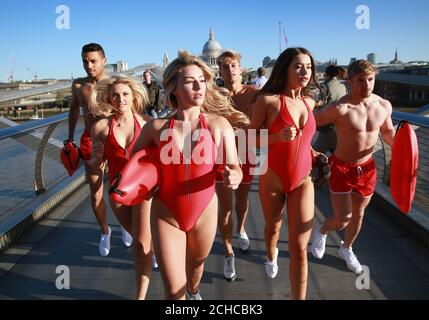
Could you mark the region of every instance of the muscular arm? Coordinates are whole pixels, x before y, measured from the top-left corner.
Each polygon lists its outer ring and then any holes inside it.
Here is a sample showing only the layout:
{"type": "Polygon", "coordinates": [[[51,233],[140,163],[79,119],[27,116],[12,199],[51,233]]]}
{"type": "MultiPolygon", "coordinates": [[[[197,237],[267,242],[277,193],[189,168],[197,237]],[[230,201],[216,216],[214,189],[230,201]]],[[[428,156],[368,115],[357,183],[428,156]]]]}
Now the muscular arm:
{"type": "Polygon", "coordinates": [[[315,118],[317,127],[319,127],[334,123],[338,118],[342,116],[343,113],[342,110],[345,107],[338,102],[334,102],[321,110],[314,113],[315,118]]]}
{"type": "Polygon", "coordinates": [[[266,139],[262,139],[261,138],[261,129],[265,126],[267,115],[267,103],[269,103],[269,98],[263,96],[259,96],[256,101],[252,104],[251,109],[251,121],[248,127],[248,130],[252,129],[256,130],[256,145],[251,147],[263,147],[270,143],[270,137],[268,137],[268,143],[266,139]],[[261,143],[261,140],[262,140],[266,143],[261,143]]]}
{"type": "Polygon", "coordinates": [[[102,168],[104,161],[104,147],[106,136],[106,128],[108,128],[108,123],[107,119],[102,119],[95,123],[91,130],[92,148],[92,158],[90,162],[90,165],[95,168],[102,168]]]}
{"type": "Polygon", "coordinates": [[[68,139],[70,140],[74,140],[74,134],[77,123],[79,118],[80,112],[80,103],[78,95],[79,85],[78,85],[75,80],[72,85],[72,96],[70,108],[69,112],[68,123],[69,127],[68,128],[68,139]]]}
{"type": "Polygon", "coordinates": [[[387,113],[387,116],[384,122],[380,128],[380,132],[383,140],[392,147],[394,139],[395,132],[391,117],[392,113],[392,108],[391,103],[384,99],[383,104],[385,105],[387,113]]]}

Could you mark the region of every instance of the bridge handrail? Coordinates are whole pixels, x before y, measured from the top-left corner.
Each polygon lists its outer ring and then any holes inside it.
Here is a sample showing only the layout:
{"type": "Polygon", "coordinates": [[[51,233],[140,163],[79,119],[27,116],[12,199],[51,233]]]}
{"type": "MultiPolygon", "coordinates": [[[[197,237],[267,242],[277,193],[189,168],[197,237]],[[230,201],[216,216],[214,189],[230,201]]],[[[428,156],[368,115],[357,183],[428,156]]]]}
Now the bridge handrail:
{"type": "Polygon", "coordinates": [[[423,126],[421,127],[429,128],[429,118],[421,115],[403,112],[395,111],[392,114],[392,120],[399,121],[406,121],[418,126],[423,126]]]}
{"type": "MultiPolygon", "coordinates": [[[[69,113],[65,112],[45,119],[41,119],[6,128],[0,129],[0,143],[9,137],[18,141],[28,139],[29,136],[37,139],[30,142],[26,142],[29,147],[36,151],[36,154],[34,166],[34,178],[33,183],[35,194],[40,194],[46,192],[46,185],[44,180],[43,163],[47,151],[46,149],[47,145],[50,144],[50,157],[59,161],[59,152],[62,146],[62,139],[67,139],[67,132],[60,137],[61,141],[50,140],[52,134],[58,124],[67,122],[69,113]],[[37,129],[43,129],[46,128],[43,134],[37,133],[37,129]],[[52,148],[56,148],[56,151],[52,151],[52,148]]],[[[78,119],[81,121],[82,117],[78,119]]]]}
{"type": "Polygon", "coordinates": [[[41,128],[57,123],[64,121],[68,118],[68,112],[62,113],[48,118],[42,119],[36,121],[32,121],[19,125],[7,128],[0,129],[0,140],[14,136],[22,134],[33,131],[37,129],[41,128]]]}
{"type": "Polygon", "coordinates": [[[57,83],[53,84],[50,84],[38,87],[31,88],[20,90],[11,90],[0,93],[0,102],[4,102],[16,100],[23,98],[28,97],[44,94],[49,92],[63,90],[71,87],[72,81],[65,81],[57,83]]]}

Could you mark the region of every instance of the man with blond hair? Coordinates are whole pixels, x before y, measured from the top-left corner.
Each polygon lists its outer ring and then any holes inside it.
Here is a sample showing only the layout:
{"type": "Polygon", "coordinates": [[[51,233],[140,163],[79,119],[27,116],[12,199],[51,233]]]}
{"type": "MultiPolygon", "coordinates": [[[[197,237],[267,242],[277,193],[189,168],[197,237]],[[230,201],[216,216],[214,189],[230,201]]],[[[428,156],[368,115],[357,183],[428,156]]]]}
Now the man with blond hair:
{"type": "MultiPolygon", "coordinates": [[[[242,69],[240,65],[241,57],[239,53],[231,51],[226,51],[219,56],[217,61],[219,68],[220,75],[223,81],[225,88],[229,90],[232,101],[235,108],[244,113],[250,120],[251,114],[251,101],[257,91],[253,86],[242,84],[242,69]]],[[[235,262],[235,257],[232,245],[233,226],[232,211],[232,199],[233,191],[229,189],[222,183],[217,183],[216,188],[219,201],[219,217],[218,224],[226,252],[224,263],[224,276],[227,281],[232,281],[236,279],[235,262]]],[[[237,225],[236,230],[238,237],[240,251],[247,252],[250,246],[250,242],[248,237],[244,228],[249,208],[248,195],[253,177],[250,173],[249,159],[246,155],[242,156],[240,160],[242,163],[243,179],[237,190],[235,190],[235,208],[237,216],[237,225]]],[[[221,182],[222,174],[218,174],[217,181],[221,182]]]]}
{"type": "Polygon", "coordinates": [[[357,60],[348,67],[348,81],[350,88],[350,93],[315,114],[317,126],[323,126],[331,123],[335,125],[337,134],[337,146],[329,161],[329,165],[331,173],[329,180],[331,199],[334,216],[325,219],[320,229],[314,228],[311,252],[317,258],[321,259],[324,254],[327,234],[332,231],[338,231],[345,228],[345,239],[341,243],[338,254],[346,263],[348,268],[355,273],[361,273],[363,269],[352,249],[352,245],[355,241],[361,228],[365,209],[368,205],[374,192],[377,178],[376,171],[376,165],[372,156],[379,132],[385,142],[392,146],[395,133],[391,118],[392,108],[390,102],[372,93],[374,88],[376,73],[376,67],[366,60],[357,60]]]}

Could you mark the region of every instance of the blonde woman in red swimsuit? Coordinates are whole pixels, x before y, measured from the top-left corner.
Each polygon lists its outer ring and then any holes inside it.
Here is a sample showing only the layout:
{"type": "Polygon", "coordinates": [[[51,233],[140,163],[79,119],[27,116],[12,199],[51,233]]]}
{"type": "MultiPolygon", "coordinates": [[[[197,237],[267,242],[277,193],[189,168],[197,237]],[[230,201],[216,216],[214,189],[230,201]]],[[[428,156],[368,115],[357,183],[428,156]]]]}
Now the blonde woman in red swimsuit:
{"type": "Polygon", "coordinates": [[[153,198],[151,214],[151,225],[154,246],[164,284],[166,299],[180,299],[201,300],[199,286],[204,268],[204,262],[210,252],[216,232],[218,203],[215,188],[217,150],[226,149],[226,160],[228,165],[224,172],[224,182],[229,188],[236,189],[242,180],[242,173],[238,161],[233,128],[229,123],[247,125],[248,121],[244,114],[233,109],[227,91],[214,86],[213,75],[209,67],[198,57],[182,51],[177,58],[168,65],[163,76],[163,85],[165,90],[166,104],[177,110],[167,119],[155,119],[144,127],[135,147],[134,152],[146,147],[157,146],[160,152],[160,167],[161,175],[158,192],[153,198]]]}
{"type": "MultiPolygon", "coordinates": [[[[93,93],[93,102],[91,108],[94,113],[102,113],[108,116],[95,123],[92,130],[93,150],[93,156],[91,162],[93,166],[101,166],[107,160],[109,171],[109,180],[110,184],[128,161],[135,143],[140,134],[142,127],[152,118],[142,114],[149,100],[146,91],[138,81],[133,78],[122,76],[103,79],[97,84],[93,93]]],[[[121,226],[133,235],[133,253],[134,257],[137,292],[136,299],[145,299],[152,268],[152,257],[150,223],[150,207],[151,201],[145,201],[140,205],[129,207],[115,202],[110,199],[110,205],[121,226]]]]}

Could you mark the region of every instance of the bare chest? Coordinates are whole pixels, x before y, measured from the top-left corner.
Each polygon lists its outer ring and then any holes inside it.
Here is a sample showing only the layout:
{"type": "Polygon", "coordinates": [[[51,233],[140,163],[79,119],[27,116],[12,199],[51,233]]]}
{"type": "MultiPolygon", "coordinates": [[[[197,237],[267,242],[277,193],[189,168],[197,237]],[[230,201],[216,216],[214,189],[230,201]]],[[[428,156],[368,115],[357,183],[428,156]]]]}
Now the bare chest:
{"type": "Polygon", "coordinates": [[[233,104],[234,102],[234,107],[245,114],[249,117],[251,116],[251,101],[253,97],[253,94],[249,94],[245,93],[246,94],[240,94],[233,96],[232,95],[233,104]]]}
{"type": "Polygon", "coordinates": [[[94,85],[88,84],[84,84],[79,88],[78,93],[78,98],[81,106],[86,110],[83,111],[87,111],[91,100],[92,94],[94,87],[94,85]]]}
{"type": "Polygon", "coordinates": [[[354,131],[363,132],[373,132],[379,130],[385,120],[387,115],[385,110],[381,108],[371,107],[365,108],[364,106],[359,108],[350,108],[344,116],[339,120],[339,125],[347,127],[354,131]]]}

